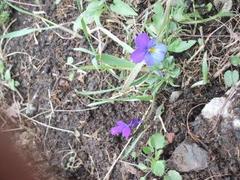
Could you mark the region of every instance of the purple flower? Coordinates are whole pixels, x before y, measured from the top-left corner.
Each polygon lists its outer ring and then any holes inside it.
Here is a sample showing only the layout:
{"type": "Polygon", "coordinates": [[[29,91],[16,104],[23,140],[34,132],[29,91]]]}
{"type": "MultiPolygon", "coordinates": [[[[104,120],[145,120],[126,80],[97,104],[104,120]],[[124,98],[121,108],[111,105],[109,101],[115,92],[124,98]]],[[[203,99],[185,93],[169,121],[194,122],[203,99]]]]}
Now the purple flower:
{"type": "Polygon", "coordinates": [[[121,135],[127,139],[129,139],[129,137],[130,137],[132,133],[132,129],[136,128],[141,122],[141,120],[137,119],[133,119],[127,124],[124,122],[120,120],[118,121],[117,122],[115,127],[111,128],[111,133],[114,137],[115,136],[121,135]]]}
{"type": "Polygon", "coordinates": [[[151,39],[146,33],[141,33],[135,38],[135,42],[136,50],[131,54],[131,58],[133,62],[138,63],[145,61],[145,63],[149,66],[157,65],[161,63],[164,59],[167,52],[167,46],[161,43],[158,43],[155,39],[151,39]]]}

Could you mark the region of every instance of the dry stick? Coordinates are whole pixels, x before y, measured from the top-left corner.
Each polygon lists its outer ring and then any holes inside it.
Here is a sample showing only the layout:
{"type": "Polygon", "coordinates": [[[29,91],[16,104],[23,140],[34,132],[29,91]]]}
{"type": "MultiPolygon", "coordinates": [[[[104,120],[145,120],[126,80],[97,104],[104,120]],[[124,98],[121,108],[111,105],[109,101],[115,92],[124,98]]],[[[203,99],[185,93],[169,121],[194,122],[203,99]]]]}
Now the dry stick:
{"type": "Polygon", "coordinates": [[[187,127],[187,131],[189,132],[187,132],[191,137],[193,140],[201,143],[205,149],[207,149],[206,145],[200,140],[199,140],[197,136],[192,133],[189,127],[189,117],[193,110],[198,107],[205,104],[206,103],[201,103],[197,105],[190,109],[190,110],[187,115],[187,123],[186,121],[187,127]]]}
{"type": "Polygon", "coordinates": [[[55,130],[71,134],[75,136],[75,132],[70,130],[64,129],[59,128],[48,125],[38,121],[30,117],[29,117],[26,115],[22,113],[20,113],[21,115],[29,120],[33,121],[33,122],[38,124],[44,127],[55,130]]]}
{"type": "Polygon", "coordinates": [[[213,76],[214,79],[218,77],[218,75],[219,77],[221,73],[222,75],[222,71],[223,72],[231,66],[231,63],[229,62],[227,62],[223,67],[216,72],[213,76]]]}
{"type": "MultiPolygon", "coordinates": [[[[117,158],[112,164],[110,168],[103,179],[104,180],[109,180],[111,173],[116,164],[119,160],[123,154],[130,143],[133,137],[131,137],[128,141],[126,145],[125,145],[123,149],[117,158]]],[[[143,114],[143,118],[141,118],[145,121],[147,120],[145,119],[148,113],[152,106],[152,103],[148,108],[144,115],[143,114]]],[[[140,125],[138,125],[138,128],[137,126],[136,131],[139,129],[140,125]]]]}
{"type": "MultiPolygon", "coordinates": [[[[52,125],[51,124],[52,117],[54,113],[54,110],[53,105],[51,99],[51,93],[49,88],[48,91],[48,96],[49,102],[51,109],[51,111],[49,115],[48,122],[48,126],[52,125]]],[[[44,146],[44,150],[46,147],[46,142],[47,136],[49,129],[49,127],[47,127],[45,133],[43,142],[44,146]]]]}
{"type": "Polygon", "coordinates": [[[165,133],[168,133],[166,129],[165,125],[161,116],[160,114],[158,117],[161,123],[163,129],[165,133]]]}

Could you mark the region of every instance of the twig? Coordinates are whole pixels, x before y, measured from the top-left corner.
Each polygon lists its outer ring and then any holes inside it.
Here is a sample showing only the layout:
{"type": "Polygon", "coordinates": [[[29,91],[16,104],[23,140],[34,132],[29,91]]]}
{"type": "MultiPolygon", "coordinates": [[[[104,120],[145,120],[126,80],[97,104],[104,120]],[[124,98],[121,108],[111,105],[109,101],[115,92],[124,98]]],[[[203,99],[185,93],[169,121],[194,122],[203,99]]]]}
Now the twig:
{"type": "Polygon", "coordinates": [[[218,75],[219,77],[221,73],[222,75],[222,71],[223,72],[231,66],[231,63],[229,62],[227,62],[223,67],[216,72],[213,76],[214,79],[218,77],[218,75]]]}
{"type": "Polygon", "coordinates": [[[21,115],[29,120],[33,121],[35,123],[44,127],[49,128],[54,130],[63,132],[71,134],[75,136],[75,132],[70,130],[64,129],[59,128],[48,125],[44,123],[38,121],[30,117],[29,117],[26,115],[22,113],[20,113],[21,115]]]}

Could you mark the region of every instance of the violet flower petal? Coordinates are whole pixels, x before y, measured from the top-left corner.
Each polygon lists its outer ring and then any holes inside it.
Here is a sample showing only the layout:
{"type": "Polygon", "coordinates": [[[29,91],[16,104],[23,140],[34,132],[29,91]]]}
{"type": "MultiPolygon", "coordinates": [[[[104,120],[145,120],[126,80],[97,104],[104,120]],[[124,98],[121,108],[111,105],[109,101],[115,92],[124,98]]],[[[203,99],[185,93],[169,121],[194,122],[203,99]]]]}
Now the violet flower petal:
{"type": "Polygon", "coordinates": [[[145,57],[145,63],[148,64],[146,65],[150,67],[154,65],[155,64],[154,61],[155,61],[152,55],[153,54],[147,53],[145,57]]]}
{"type": "Polygon", "coordinates": [[[140,124],[141,124],[142,121],[139,119],[135,118],[131,120],[128,124],[128,125],[131,129],[135,128],[140,124]]]}
{"type": "Polygon", "coordinates": [[[147,50],[148,48],[148,50],[154,46],[155,46],[157,42],[156,41],[155,39],[150,39],[148,42],[147,50]]]}
{"type": "Polygon", "coordinates": [[[115,127],[111,128],[111,134],[115,136],[116,135],[120,135],[122,132],[124,128],[128,127],[128,125],[122,121],[119,121],[117,122],[115,127]]]}
{"type": "Polygon", "coordinates": [[[131,54],[131,58],[134,63],[138,63],[144,60],[144,59],[146,52],[144,49],[137,49],[131,54]]]}
{"type": "Polygon", "coordinates": [[[155,47],[158,52],[167,53],[167,46],[166,45],[162,43],[159,43],[155,45],[155,47]]]}
{"type": "Polygon", "coordinates": [[[139,33],[135,39],[135,44],[136,48],[146,49],[148,46],[148,44],[150,40],[149,35],[148,37],[147,33],[140,33],[140,35],[139,33]]]}
{"type": "Polygon", "coordinates": [[[125,127],[122,131],[122,136],[126,138],[126,139],[130,139],[129,138],[131,134],[131,130],[130,127],[125,127]]]}

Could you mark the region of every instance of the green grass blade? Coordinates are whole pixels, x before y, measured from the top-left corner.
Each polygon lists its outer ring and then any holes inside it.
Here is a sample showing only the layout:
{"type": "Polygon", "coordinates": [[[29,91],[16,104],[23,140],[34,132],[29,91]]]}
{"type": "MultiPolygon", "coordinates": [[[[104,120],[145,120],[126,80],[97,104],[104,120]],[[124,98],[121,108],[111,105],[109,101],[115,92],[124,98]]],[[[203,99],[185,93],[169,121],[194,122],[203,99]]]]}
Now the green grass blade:
{"type": "Polygon", "coordinates": [[[85,48],[84,48],[78,47],[80,48],[73,48],[74,51],[78,51],[89,54],[94,56],[97,55],[93,52],[85,48]]]}
{"type": "Polygon", "coordinates": [[[121,87],[116,87],[118,88],[104,89],[106,90],[92,91],[79,91],[75,90],[75,92],[79,95],[89,96],[90,95],[95,95],[102,94],[115,91],[121,89],[121,87]]]}
{"type": "Polygon", "coordinates": [[[114,56],[107,54],[104,54],[97,56],[97,60],[98,59],[103,63],[115,68],[123,69],[127,69],[132,70],[130,69],[134,68],[135,64],[130,61],[126,59],[122,59],[115,56],[114,56]]]}

